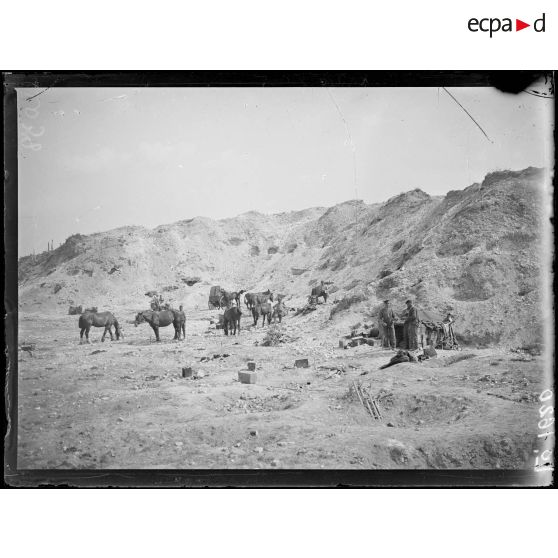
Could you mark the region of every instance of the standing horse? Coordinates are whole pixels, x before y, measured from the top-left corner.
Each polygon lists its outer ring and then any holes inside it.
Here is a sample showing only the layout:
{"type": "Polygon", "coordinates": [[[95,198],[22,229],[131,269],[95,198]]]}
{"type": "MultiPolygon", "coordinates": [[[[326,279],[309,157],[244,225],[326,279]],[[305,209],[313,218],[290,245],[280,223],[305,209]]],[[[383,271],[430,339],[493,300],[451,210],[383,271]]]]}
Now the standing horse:
{"type": "Polygon", "coordinates": [[[136,327],[140,324],[146,322],[151,326],[155,334],[156,341],[160,343],[159,330],[160,327],[166,327],[173,324],[175,331],[174,340],[180,340],[180,333],[185,320],[185,314],[183,319],[180,315],[185,313],[179,311],[169,310],[158,311],[146,310],[137,314],[134,322],[136,327]]]}
{"type": "Polygon", "coordinates": [[[312,288],[311,294],[311,298],[317,302],[319,297],[323,297],[325,303],[327,302],[328,294],[328,293],[325,286],[323,281],[321,281],[321,284],[317,286],[312,288]]]}
{"type": "Polygon", "coordinates": [[[115,316],[110,312],[92,313],[94,312],[87,312],[81,315],[80,315],[78,323],[80,330],[80,344],[83,343],[83,336],[85,332],[87,343],[90,343],[89,336],[90,327],[105,327],[101,340],[103,343],[107,332],[110,334],[111,340],[114,340],[113,334],[111,329],[114,324],[117,341],[123,336],[122,331],[115,316]]]}
{"type": "Polygon", "coordinates": [[[259,303],[265,303],[269,300],[273,301],[273,293],[268,289],[267,291],[259,293],[246,293],[244,299],[245,304],[249,310],[253,310],[255,306],[259,303]]]}
{"type": "Polygon", "coordinates": [[[221,308],[229,308],[234,300],[237,306],[240,306],[241,295],[247,291],[241,290],[237,292],[231,292],[223,291],[219,303],[221,308]]]}
{"type": "Polygon", "coordinates": [[[272,312],[272,307],[270,303],[267,302],[263,303],[257,303],[252,309],[252,313],[254,321],[254,326],[258,326],[257,325],[258,320],[261,314],[262,317],[262,327],[265,326],[266,317],[268,321],[268,325],[271,324],[272,312]]]}
{"type": "Polygon", "coordinates": [[[237,307],[240,308],[241,304],[241,295],[247,292],[243,289],[235,293],[234,292],[237,307]]]}
{"type": "Polygon", "coordinates": [[[231,331],[231,335],[236,335],[238,330],[238,335],[240,335],[240,324],[242,313],[241,309],[238,307],[233,307],[226,310],[223,317],[223,328],[225,335],[229,335],[229,331],[231,331]]]}

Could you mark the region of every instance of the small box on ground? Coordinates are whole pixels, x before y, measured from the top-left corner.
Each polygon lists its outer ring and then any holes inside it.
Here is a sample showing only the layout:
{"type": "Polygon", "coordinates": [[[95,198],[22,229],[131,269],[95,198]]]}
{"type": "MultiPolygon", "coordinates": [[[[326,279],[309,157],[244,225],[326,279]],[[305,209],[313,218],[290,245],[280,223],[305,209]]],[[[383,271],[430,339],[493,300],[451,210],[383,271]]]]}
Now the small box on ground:
{"type": "Polygon", "coordinates": [[[339,340],[339,348],[346,349],[348,344],[348,343],[347,339],[343,338],[339,340]]]}
{"type": "Polygon", "coordinates": [[[239,371],[238,374],[238,378],[241,383],[250,384],[255,384],[257,379],[257,373],[254,371],[239,371]]]}
{"type": "Polygon", "coordinates": [[[295,360],[295,367],[298,368],[307,368],[309,367],[309,363],[308,359],[299,359],[295,360]]]}
{"type": "Polygon", "coordinates": [[[352,347],[356,347],[365,344],[367,344],[367,339],[361,336],[357,336],[359,337],[354,337],[349,340],[348,346],[352,347]]]}
{"type": "Polygon", "coordinates": [[[248,362],[247,365],[248,370],[251,371],[255,371],[256,369],[256,363],[254,362],[248,362]]]}
{"type": "Polygon", "coordinates": [[[192,367],[183,367],[182,370],[182,377],[185,378],[190,378],[192,377],[194,372],[192,367]]]}

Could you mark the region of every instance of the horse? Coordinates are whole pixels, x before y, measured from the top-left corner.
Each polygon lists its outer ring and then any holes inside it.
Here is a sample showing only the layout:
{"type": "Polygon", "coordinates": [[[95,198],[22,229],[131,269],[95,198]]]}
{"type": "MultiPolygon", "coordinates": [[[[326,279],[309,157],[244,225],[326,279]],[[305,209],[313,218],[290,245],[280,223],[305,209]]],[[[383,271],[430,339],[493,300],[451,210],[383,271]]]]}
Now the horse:
{"type": "Polygon", "coordinates": [[[248,309],[251,310],[259,303],[266,303],[270,300],[273,301],[273,293],[268,289],[267,291],[258,293],[246,293],[245,298],[244,296],[244,301],[248,309]]]}
{"type": "Polygon", "coordinates": [[[166,327],[173,323],[175,331],[174,340],[180,340],[180,335],[182,327],[185,322],[185,315],[183,319],[180,314],[185,314],[181,311],[169,310],[158,311],[146,310],[137,314],[134,322],[136,327],[140,324],[146,322],[151,326],[155,334],[156,341],[160,343],[159,330],[160,327],[166,327]]]}
{"type": "Polygon", "coordinates": [[[262,322],[262,327],[265,326],[266,316],[268,321],[268,325],[271,324],[272,311],[272,307],[270,303],[265,302],[263,303],[257,303],[252,309],[252,314],[254,321],[254,326],[257,326],[257,323],[260,316],[261,315],[263,319],[262,322]]]}
{"type": "Polygon", "coordinates": [[[225,311],[223,318],[223,328],[225,335],[229,335],[229,329],[232,329],[231,334],[236,336],[238,328],[238,335],[240,335],[240,323],[242,312],[239,307],[231,307],[225,311]]]}
{"type": "Polygon", "coordinates": [[[243,289],[235,293],[235,298],[237,305],[238,308],[240,308],[241,304],[241,295],[247,292],[243,289]]]}
{"type": "Polygon", "coordinates": [[[111,340],[114,340],[112,331],[112,327],[114,324],[117,341],[123,336],[122,331],[116,318],[111,312],[105,312],[97,313],[87,312],[80,315],[78,323],[80,330],[80,344],[83,343],[83,336],[85,332],[87,343],[90,343],[89,336],[90,327],[105,327],[101,340],[103,343],[107,332],[110,334],[111,340]]]}
{"type": "Polygon", "coordinates": [[[240,298],[242,294],[246,292],[245,290],[241,290],[237,292],[231,292],[223,291],[222,295],[219,302],[220,307],[229,308],[233,300],[236,301],[237,306],[240,306],[240,298]]]}
{"type": "Polygon", "coordinates": [[[288,313],[288,311],[286,307],[283,302],[278,302],[276,306],[275,306],[273,310],[272,317],[275,324],[278,317],[280,324],[282,321],[282,317],[286,316],[288,313]]]}
{"type": "Polygon", "coordinates": [[[323,297],[324,301],[325,304],[327,301],[328,294],[323,281],[322,281],[320,285],[312,288],[311,295],[310,295],[312,299],[314,299],[317,303],[319,297],[323,297]]]}

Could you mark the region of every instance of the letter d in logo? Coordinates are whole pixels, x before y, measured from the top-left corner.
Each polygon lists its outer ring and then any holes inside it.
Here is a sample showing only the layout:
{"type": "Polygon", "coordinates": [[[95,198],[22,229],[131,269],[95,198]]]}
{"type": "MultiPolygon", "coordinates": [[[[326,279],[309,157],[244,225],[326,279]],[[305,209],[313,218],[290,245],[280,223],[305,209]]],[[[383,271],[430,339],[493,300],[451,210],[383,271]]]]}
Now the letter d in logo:
{"type": "Polygon", "coordinates": [[[538,19],[534,21],[533,27],[536,32],[545,32],[545,13],[543,13],[541,18],[538,19]]]}

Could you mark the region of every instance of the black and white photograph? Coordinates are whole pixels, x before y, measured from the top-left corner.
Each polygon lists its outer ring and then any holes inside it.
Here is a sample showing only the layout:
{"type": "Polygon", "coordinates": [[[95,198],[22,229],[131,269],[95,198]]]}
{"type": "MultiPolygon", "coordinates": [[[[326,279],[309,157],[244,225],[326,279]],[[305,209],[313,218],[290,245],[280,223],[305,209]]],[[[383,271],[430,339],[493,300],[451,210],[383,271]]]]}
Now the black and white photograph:
{"type": "Polygon", "coordinates": [[[15,457],[11,471],[115,472],[119,470],[234,471],[361,471],[390,473],[425,471],[509,471],[528,474],[528,485],[547,485],[552,479],[554,439],[554,303],[552,294],[554,142],[554,75],[542,72],[520,91],[441,77],[438,83],[424,84],[418,71],[415,85],[334,80],[258,87],[238,81],[157,85],[115,85],[97,80],[78,86],[15,81],[17,137],[7,137],[17,155],[16,182],[7,174],[6,186],[17,199],[17,291],[11,301],[14,353],[9,369],[17,395],[11,411],[15,457]]]}

